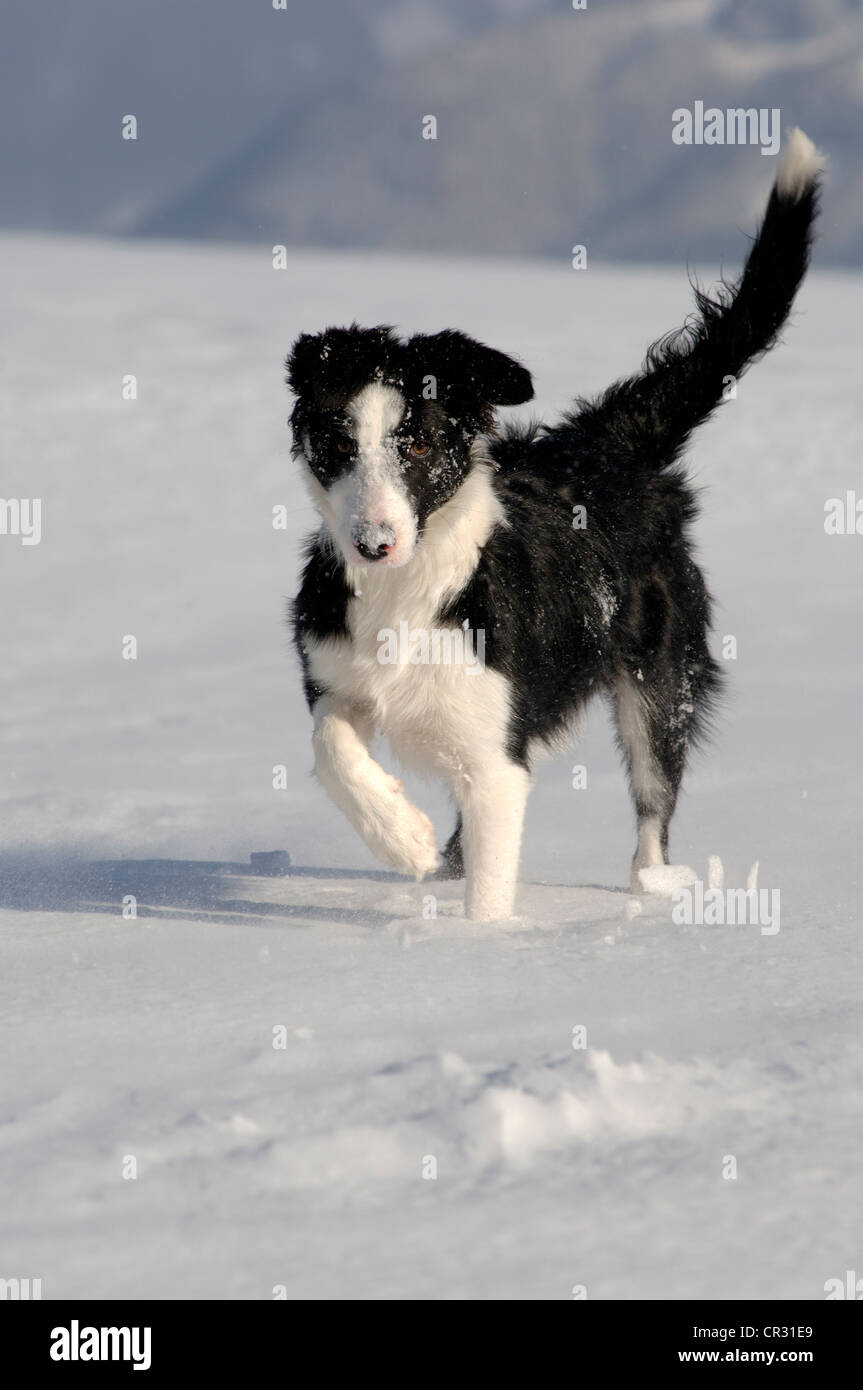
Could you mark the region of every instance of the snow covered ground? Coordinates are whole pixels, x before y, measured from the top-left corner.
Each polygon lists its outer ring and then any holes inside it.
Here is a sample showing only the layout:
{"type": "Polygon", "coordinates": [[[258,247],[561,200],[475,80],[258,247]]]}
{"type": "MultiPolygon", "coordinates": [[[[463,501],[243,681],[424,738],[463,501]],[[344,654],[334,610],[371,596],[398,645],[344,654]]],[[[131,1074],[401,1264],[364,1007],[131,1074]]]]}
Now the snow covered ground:
{"type": "MultiPolygon", "coordinates": [[[[694,445],[693,468],[705,491],[699,546],[718,601],[717,636],[738,639],[716,744],[695,763],[674,827],[673,856],[705,874],[708,855],[721,855],[731,887],[759,860],[761,886],[781,891],[781,929],[676,925],[670,902],[644,899],[640,914],[626,888],[634,833],[605,713],[597,707],[572,755],[539,768],[528,816],[518,920],[482,929],[460,919],[460,885],[414,884],[380,870],[310,777],[309,724],[282,616],[312,513],[289,457],[281,361],[296,332],[354,318],[423,330],[455,325],[519,355],[535,371],[540,415],[636,366],[647,341],[680,321],[690,304],[685,272],[297,253],[280,273],[260,251],[9,237],[1,241],[8,291],[2,317],[2,497],[43,499],[42,543],[0,535],[0,952],[0,1174],[0,1277],[42,1278],[44,1297],[273,1297],[489,1299],[647,1298],[822,1297],[825,1280],[862,1267],[860,1148],[863,1120],[859,930],[863,537],[824,534],[824,501],[862,487],[860,276],[814,273],[784,346],[756,368],[694,445]],[[299,872],[280,879],[249,872],[250,852],[287,848],[299,872]],[[138,400],[121,399],[126,374],[138,377],[138,400]],[[290,512],[287,532],[271,525],[279,503],[290,512]],[[138,918],[121,917],[126,894],[138,898],[138,918]],[[127,635],[138,638],[137,661],[121,657],[127,635]],[[573,789],[573,765],[587,768],[587,788],[573,789]],[[271,785],[278,764],[287,767],[287,790],[271,785]]],[[[446,838],[452,813],[438,788],[412,786],[446,838]]],[[[730,213],[729,258],[742,247],[730,213]]]]}

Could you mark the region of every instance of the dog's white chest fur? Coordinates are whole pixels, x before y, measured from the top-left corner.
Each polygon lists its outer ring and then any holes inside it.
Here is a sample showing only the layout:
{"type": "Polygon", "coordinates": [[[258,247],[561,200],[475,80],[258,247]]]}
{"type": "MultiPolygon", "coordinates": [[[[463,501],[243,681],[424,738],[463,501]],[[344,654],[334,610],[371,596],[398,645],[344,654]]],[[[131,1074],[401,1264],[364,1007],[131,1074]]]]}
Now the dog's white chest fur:
{"type": "Polygon", "coordinates": [[[334,695],[364,709],[406,765],[452,779],[470,775],[469,768],[475,758],[483,755],[486,738],[498,750],[508,722],[510,701],[508,681],[481,663],[481,641],[465,642],[466,635],[457,625],[441,625],[437,617],[443,602],[463,589],[476,567],[483,546],[503,515],[485,466],[475,467],[455,496],[433,516],[411,562],[402,569],[367,567],[349,569],[348,582],[355,592],[346,612],[350,637],[308,643],[307,651],[312,677],[334,695]],[[403,638],[405,634],[427,634],[430,659],[410,662],[402,639],[398,659],[388,658],[388,633],[403,638]]]}

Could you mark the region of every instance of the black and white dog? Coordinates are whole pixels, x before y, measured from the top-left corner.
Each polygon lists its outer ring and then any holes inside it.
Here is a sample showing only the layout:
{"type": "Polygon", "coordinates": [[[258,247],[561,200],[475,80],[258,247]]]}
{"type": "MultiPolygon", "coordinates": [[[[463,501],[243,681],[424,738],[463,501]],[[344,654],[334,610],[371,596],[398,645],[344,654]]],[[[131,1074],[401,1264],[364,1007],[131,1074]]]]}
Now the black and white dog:
{"type": "Polygon", "coordinates": [[[336,328],[298,338],[288,359],[294,445],[324,524],[311,542],[293,617],[314,726],[317,777],[374,853],[392,867],[420,878],[440,867],[433,825],[368,752],[373,733],[383,732],[404,764],[444,778],[459,809],[458,825],[443,853],[443,876],[466,876],[466,913],[475,920],[501,919],[513,911],[524,812],[534,754],[567,734],[586,701],[599,691],[611,698],[639,825],[631,886],[641,889],[640,869],[668,862],[668,833],[689,746],[702,734],[721,681],[707,644],[711,601],[687,539],[696,501],[679,460],[691,432],[721,401],[725,384],[774,343],[807,267],[821,156],[799,129],[789,136],[762,226],[738,281],[711,298],[696,289],[697,312],[686,327],[651,347],[640,375],[616,383],[595,401],[579,400],[558,425],[496,430],[495,408],[528,402],[533,393],[530,373],[510,357],[452,330],[401,340],[389,326],[336,328]],[[408,635],[393,658],[392,634],[408,635]]]}

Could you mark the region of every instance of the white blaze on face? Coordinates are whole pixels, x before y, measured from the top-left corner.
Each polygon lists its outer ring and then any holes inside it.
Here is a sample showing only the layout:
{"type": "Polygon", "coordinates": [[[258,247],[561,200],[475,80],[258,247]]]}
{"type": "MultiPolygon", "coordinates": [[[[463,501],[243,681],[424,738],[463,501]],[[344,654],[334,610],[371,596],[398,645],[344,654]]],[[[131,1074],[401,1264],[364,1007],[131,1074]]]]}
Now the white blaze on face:
{"type": "Polygon", "coordinates": [[[401,422],[405,409],[405,400],[397,388],[373,382],[362,389],[346,406],[350,434],[356,440],[357,451],[351,468],[329,490],[328,498],[332,508],[337,537],[349,562],[358,565],[366,563],[356,549],[356,536],[361,533],[368,545],[387,544],[391,546],[390,552],[374,564],[398,568],[411,558],[416,544],[417,524],[415,512],[404,484],[399,451],[393,432],[401,422]]]}

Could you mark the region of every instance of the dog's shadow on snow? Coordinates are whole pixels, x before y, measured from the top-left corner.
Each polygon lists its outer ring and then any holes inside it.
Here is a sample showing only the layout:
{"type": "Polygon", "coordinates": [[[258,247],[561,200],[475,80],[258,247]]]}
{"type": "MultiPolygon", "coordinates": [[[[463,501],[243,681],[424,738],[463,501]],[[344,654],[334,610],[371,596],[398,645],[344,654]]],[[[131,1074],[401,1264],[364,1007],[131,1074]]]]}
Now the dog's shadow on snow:
{"type": "Polygon", "coordinates": [[[244,917],[293,921],[298,925],[319,920],[375,928],[391,924],[394,914],[367,907],[352,909],[331,905],[278,902],[278,884],[304,878],[343,880],[376,880],[393,885],[412,882],[386,870],[350,870],[296,866],[276,870],[226,862],[154,859],[93,861],[69,858],[0,857],[0,909],[37,912],[96,913],[120,917],[133,901],[135,917],[235,924],[244,917]],[[260,880],[262,889],[260,901],[250,890],[250,879],[260,880]],[[232,892],[232,879],[236,880],[237,892],[232,892]]]}

